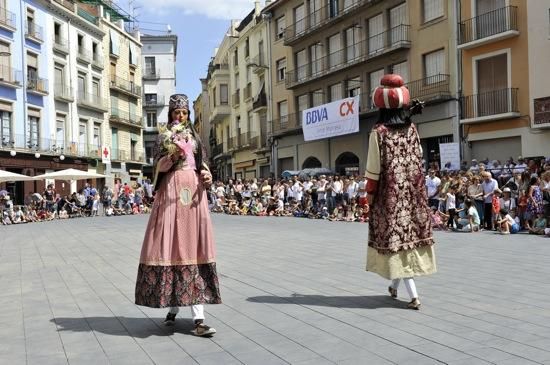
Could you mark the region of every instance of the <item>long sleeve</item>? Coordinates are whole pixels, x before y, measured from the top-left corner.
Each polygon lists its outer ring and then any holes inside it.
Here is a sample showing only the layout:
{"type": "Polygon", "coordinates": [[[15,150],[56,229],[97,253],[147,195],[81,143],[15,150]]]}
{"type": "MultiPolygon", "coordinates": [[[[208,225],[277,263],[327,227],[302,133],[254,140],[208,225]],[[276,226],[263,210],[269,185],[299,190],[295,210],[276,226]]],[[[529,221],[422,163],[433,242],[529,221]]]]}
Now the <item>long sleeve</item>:
{"type": "Polygon", "coordinates": [[[367,185],[366,189],[368,194],[372,194],[376,192],[380,175],[381,170],[380,155],[377,133],[374,129],[370,135],[369,139],[369,143],[367,161],[366,175],[367,179],[367,185]]]}

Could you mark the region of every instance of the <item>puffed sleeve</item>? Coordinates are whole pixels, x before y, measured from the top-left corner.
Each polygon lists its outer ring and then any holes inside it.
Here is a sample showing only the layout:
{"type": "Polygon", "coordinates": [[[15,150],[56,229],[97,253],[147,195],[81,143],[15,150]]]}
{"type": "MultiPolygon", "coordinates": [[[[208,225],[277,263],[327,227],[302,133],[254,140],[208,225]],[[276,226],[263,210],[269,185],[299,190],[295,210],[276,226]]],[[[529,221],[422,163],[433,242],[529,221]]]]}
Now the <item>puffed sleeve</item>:
{"type": "Polygon", "coordinates": [[[381,169],[380,158],[380,154],[378,140],[378,133],[374,130],[370,133],[369,142],[367,161],[366,175],[367,179],[367,194],[372,194],[376,192],[380,175],[381,169]]]}

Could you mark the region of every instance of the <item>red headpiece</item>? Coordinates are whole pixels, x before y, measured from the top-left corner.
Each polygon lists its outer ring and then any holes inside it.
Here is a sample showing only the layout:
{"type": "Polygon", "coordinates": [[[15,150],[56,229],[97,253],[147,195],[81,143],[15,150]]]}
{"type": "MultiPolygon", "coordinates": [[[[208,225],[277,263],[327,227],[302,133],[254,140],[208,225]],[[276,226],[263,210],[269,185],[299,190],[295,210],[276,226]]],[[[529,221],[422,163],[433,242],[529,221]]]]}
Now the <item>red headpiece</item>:
{"type": "Polygon", "coordinates": [[[380,83],[381,85],[374,90],[372,98],[374,105],[379,108],[394,109],[404,108],[410,104],[410,97],[409,90],[404,85],[404,80],[400,75],[394,74],[387,74],[382,77],[380,83]]]}

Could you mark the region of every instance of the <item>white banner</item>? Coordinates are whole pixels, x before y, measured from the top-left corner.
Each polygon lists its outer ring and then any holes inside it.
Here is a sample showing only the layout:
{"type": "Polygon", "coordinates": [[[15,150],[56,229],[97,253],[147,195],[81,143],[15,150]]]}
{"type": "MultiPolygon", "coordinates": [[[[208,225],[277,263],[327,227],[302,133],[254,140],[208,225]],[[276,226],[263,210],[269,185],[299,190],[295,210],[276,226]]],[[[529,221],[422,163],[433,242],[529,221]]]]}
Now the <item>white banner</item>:
{"type": "Polygon", "coordinates": [[[102,146],[101,151],[102,163],[106,164],[110,164],[111,162],[111,158],[110,147],[106,146],[102,146]]]}
{"type": "Polygon", "coordinates": [[[340,100],[308,109],[302,111],[302,124],[304,140],[309,141],[328,138],[348,134],[359,132],[359,107],[360,99],[358,94],[357,96],[340,100]]]}
{"type": "Polygon", "coordinates": [[[439,143],[440,155],[440,170],[460,170],[460,148],[459,143],[439,143]],[[445,169],[445,165],[449,162],[451,164],[450,168],[445,169]]]}

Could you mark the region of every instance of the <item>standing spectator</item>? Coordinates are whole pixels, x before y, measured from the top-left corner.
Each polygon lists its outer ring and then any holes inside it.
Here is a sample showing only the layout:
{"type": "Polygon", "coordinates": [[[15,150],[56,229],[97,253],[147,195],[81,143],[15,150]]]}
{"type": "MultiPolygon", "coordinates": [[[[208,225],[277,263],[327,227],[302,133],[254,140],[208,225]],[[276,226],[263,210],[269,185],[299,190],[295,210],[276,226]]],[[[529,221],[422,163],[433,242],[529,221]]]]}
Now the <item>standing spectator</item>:
{"type": "Polygon", "coordinates": [[[484,203],[484,223],[485,229],[493,230],[493,223],[492,204],[493,192],[498,188],[498,184],[496,180],[492,178],[491,174],[486,171],[481,174],[483,180],[482,184],[484,203]]]}
{"type": "Polygon", "coordinates": [[[113,196],[113,192],[109,186],[105,186],[102,193],[103,205],[103,214],[105,215],[106,212],[109,207],[111,207],[112,203],[113,196]]]}
{"type": "Polygon", "coordinates": [[[43,194],[43,196],[45,203],[46,207],[45,207],[48,212],[52,212],[55,201],[56,192],[55,191],[53,184],[49,184],[43,194]]]}
{"type": "Polygon", "coordinates": [[[543,197],[544,213],[545,216],[550,218],[550,170],[549,170],[542,172],[541,178],[542,182],[541,185],[543,197]]]}
{"type": "Polygon", "coordinates": [[[348,204],[350,203],[357,198],[358,187],[358,183],[356,181],[354,176],[350,176],[345,191],[345,199],[348,204]]]}
{"type": "Polygon", "coordinates": [[[302,206],[303,194],[303,186],[301,182],[297,179],[295,179],[292,188],[293,195],[295,200],[299,205],[300,207],[302,206]]]}
{"type": "Polygon", "coordinates": [[[325,206],[326,202],[326,187],[328,183],[328,182],[325,175],[321,175],[319,180],[317,183],[317,201],[320,203],[321,207],[325,206]]]}
{"type": "Polygon", "coordinates": [[[359,207],[363,207],[367,206],[368,202],[367,197],[367,193],[366,189],[367,183],[366,178],[362,175],[358,184],[358,194],[357,192],[359,207]]]}
{"type": "Polygon", "coordinates": [[[542,193],[540,187],[540,179],[535,176],[531,177],[527,191],[527,209],[525,215],[525,224],[527,229],[531,229],[533,221],[539,213],[543,213],[543,198],[542,193]]]}
{"type": "Polygon", "coordinates": [[[328,180],[328,181],[325,187],[326,197],[326,203],[329,213],[332,213],[336,207],[335,202],[335,198],[333,194],[333,187],[334,177],[329,175],[328,180]]]}
{"type": "Polygon", "coordinates": [[[343,200],[343,184],[341,178],[337,174],[334,178],[333,185],[332,183],[333,191],[333,195],[335,203],[335,205],[341,205],[343,200]]]}
{"type": "Polygon", "coordinates": [[[439,207],[439,195],[440,191],[441,181],[436,175],[434,169],[430,169],[425,183],[427,190],[428,202],[429,206],[434,206],[439,207]]]}
{"type": "MultiPolygon", "coordinates": [[[[501,209],[500,202],[500,197],[502,193],[502,191],[498,188],[496,188],[493,193],[492,200],[492,205],[493,223],[494,227],[497,227],[497,220],[498,220],[501,209]]],[[[508,210],[507,213],[505,214],[508,214],[508,210]]]]}
{"type": "Polygon", "coordinates": [[[448,190],[446,194],[446,209],[448,217],[447,226],[448,227],[452,229],[453,227],[454,222],[456,213],[456,200],[455,189],[454,185],[451,185],[448,190]]]}

